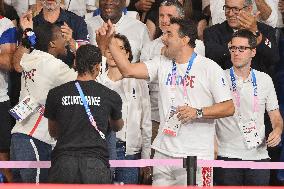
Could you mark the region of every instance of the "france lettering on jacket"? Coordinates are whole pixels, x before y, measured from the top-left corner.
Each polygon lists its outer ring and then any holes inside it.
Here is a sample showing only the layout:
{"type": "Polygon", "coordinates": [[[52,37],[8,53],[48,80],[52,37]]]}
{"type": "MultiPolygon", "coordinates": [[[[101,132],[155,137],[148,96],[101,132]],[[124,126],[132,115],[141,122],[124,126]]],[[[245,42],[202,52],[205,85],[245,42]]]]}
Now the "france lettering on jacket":
{"type": "Polygon", "coordinates": [[[189,88],[194,88],[194,81],[196,77],[192,75],[193,76],[187,75],[186,77],[179,75],[178,74],[175,80],[175,83],[172,82],[174,82],[173,80],[174,76],[172,76],[172,73],[169,73],[166,80],[166,85],[174,85],[179,86],[177,85],[184,86],[184,82],[187,84],[185,85],[191,87],[189,88]]]}
{"type": "MultiPolygon", "coordinates": [[[[62,99],[62,104],[63,106],[74,105],[83,105],[83,104],[82,100],[80,96],[63,96],[62,99]]],[[[89,106],[100,106],[100,99],[101,101],[100,97],[89,96],[85,96],[87,102],[89,106]]]]}

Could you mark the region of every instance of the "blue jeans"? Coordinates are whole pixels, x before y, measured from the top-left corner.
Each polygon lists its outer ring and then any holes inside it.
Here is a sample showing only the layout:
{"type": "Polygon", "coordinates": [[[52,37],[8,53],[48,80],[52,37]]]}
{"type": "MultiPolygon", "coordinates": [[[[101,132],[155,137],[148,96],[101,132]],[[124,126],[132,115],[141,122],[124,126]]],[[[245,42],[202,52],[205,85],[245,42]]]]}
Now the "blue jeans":
{"type": "MultiPolygon", "coordinates": [[[[16,133],[12,135],[10,151],[10,160],[13,161],[50,161],[50,156],[52,148],[49,144],[45,143],[25,134],[16,133]]],[[[19,182],[28,183],[46,183],[48,178],[48,169],[27,169],[21,168],[23,169],[12,169],[13,177],[13,181],[19,183],[19,182]]]]}
{"type": "MultiPolygon", "coordinates": [[[[123,182],[125,184],[138,184],[139,172],[139,168],[135,168],[116,168],[115,171],[115,177],[114,181],[119,183],[123,182]]],[[[117,141],[116,145],[117,159],[120,160],[135,160],[140,159],[140,153],[132,155],[126,155],[125,152],[126,151],[125,142],[117,141]]]]}

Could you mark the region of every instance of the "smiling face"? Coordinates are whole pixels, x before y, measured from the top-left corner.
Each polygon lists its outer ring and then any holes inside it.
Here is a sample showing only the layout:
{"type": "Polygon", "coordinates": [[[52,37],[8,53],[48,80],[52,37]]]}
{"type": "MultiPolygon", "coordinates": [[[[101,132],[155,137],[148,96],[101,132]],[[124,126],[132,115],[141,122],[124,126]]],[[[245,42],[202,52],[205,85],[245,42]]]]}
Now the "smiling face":
{"type": "Polygon", "coordinates": [[[170,59],[175,59],[177,54],[178,49],[180,49],[182,48],[184,44],[183,37],[180,36],[179,31],[180,26],[176,24],[170,24],[166,29],[163,34],[162,39],[163,43],[165,46],[164,48],[165,52],[165,56],[166,56],[170,59]]]}
{"type": "Polygon", "coordinates": [[[238,17],[240,10],[244,9],[245,0],[226,0],[224,10],[225,8],[225,13],[226,19],[228,23],[231,28],[238,29],[240,26],[238,19],[238,17]]]}
{"type": "Polygon", "coordinates": [[[101,10],[101,16],[106,22],[109,18],[113,23],[115,23],[119,20],[122,15],[122,11],[125,6],[125,0],[100,0],[99,2],[99,6],[101,10]]]}
{"type": "Polygon", "coordinates": [[[61,31],[59,27],[55,27],[53,30],[53,38],[51,42],[52,43],[53,50],[55,53],[56,57],[65,57],[67,54],[67,48],[66,50],[67,43],[63,36],[61,31]]]}
{"type": "Polygon", "coordinates": [[[159,26],[162,31],[165,31],[166,29],[170,24],[170,19],[173,17],[179,17],[178,11],[177,11],[176,7],[172,5],[173,6],[163,6],[159,7],[159,26]]]}

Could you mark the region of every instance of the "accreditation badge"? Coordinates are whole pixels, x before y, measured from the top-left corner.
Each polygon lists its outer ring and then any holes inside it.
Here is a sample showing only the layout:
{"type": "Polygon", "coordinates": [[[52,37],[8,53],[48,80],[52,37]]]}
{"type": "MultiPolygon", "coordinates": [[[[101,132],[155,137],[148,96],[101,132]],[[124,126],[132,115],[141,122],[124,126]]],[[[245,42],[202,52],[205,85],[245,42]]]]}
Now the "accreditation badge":
{"type": "Polygon", "coordinates": [[[255,120],[251,120],[245,123],[241,123],[240,122],[239,127],[244,137],[246,146],[248,149],[252,149],[258,147],[262,142],[262,141],[258,133],[258,130],[256,125],[256,121],[255,120]]]}
{"type": "Polygon", "coordinates": [[[33,97],[29,96],[27,96],[16,105],[11,109],[10,108],[9,112],[16,120],[20,122],[27,118],[27,117],[40,107],[40,104],[36,102],[36,101],[33,97]]]}
{"type": "Polygon", "coordinates": [[[172,105],[167,115],[165,125],[163,128],[163,133],[167,135],[169,135],[175,137],[178,135],[181,125],[181,123],[177,117],[176,108],[173,106],[172,105]]]}

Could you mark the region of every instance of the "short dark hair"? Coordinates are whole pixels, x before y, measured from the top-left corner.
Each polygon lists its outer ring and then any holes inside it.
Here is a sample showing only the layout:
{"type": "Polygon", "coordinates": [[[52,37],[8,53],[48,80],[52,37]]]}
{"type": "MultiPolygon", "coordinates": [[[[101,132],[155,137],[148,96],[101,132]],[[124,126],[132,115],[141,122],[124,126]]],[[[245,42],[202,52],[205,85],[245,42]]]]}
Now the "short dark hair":
{"type": "Polygon", "coordinates": [[[96,64],[100,64],[102,60],[102,55],[100,49],[93,45],[88,44],[80,46],[76,52],[76,59],[75,57],[76,64],[75,68],[79,75],[81,75],[85,73],[93,73],[93,68],[96,64]]]}
{"type": "Polygon", "coordinates": [[[60,28],[56,25],[48,22],[43,24],[42,24],[36,27],[35,27],[34,31],[36,36],[36,40],[35,49],[45,52],[48,52],[48,48],[51,41],[55,40],[57,38],[56,33],[58,31],[60,31],[60,28]]]}
{"type": "Polygon", "coordinates": [[[248,43],[249,45],[252,49],[256,48],[257,44],[257,38],[251,31],[244,29],[240,29],[242,30],[239,30],[233,33],[231,40],[231,42],[233,38],[239,37],[248,39],[248,43]]]}
{"type": "Polygon", "coordinates": [[[133,60],[133,56],[131,48],[129,41],[125,35],[117,34],[116,35],[115,33],[114,38],[120,39],[123,43],[123,45],[127,53],[129,53],[129,58],[127,59],[131,62],[133,60]]]}
{"type": "Polygon", "coordinates": [[[178,34],[179,32],[180,37],[182,37],[186,36],[190,38],[189,42],[188,44],[193,48],[195,48],[196,45],[195,42],[198,37],[197,28],[195,23],[191,20],[187,20],[179,18],[174,18],[174,17],[170,19],[170,23],[179,25],[179,29],[178,34]]]}

